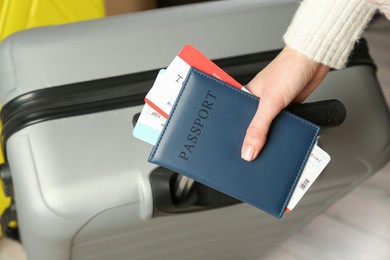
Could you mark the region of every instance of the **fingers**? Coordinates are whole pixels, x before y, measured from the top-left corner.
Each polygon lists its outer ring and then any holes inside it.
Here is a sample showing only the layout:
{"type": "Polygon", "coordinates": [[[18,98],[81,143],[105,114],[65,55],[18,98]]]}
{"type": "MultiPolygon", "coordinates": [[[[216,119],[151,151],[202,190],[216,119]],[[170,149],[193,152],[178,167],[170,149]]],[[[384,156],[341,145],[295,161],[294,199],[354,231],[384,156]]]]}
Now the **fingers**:
{"type": "Polygon", "coordinates": [[[246,135],[243,144],[241,154],[242,158],[247,161],[251,161],[256,158],[261,150],[265,144],[267,137],[268,131],[273,119],[278,115],[283,108],[283,104],[275,99],[265,97],[259,102],[259,106],[256,113],[247,129],[246,135]]]}

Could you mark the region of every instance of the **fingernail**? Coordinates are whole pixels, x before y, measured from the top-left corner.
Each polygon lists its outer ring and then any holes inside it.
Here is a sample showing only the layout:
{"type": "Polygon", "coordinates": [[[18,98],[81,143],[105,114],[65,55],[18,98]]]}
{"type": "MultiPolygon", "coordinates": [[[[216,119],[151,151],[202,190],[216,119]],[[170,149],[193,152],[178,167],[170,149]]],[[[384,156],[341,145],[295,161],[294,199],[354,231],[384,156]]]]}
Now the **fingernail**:
{"type": "Polygon", "coordinates": [[[254,153],[254,149],[253,146],[247,145],[244,147],[241,157],[243,157],[241,158],[247,161],[251,161],[253,157],[254,153]]]}

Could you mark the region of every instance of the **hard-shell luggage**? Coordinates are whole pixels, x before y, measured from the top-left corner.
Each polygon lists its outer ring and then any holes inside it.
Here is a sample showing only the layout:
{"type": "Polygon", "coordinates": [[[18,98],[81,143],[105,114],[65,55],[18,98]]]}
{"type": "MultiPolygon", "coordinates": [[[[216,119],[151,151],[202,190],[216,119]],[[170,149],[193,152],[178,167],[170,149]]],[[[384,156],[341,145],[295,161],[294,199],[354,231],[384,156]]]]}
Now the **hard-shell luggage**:
{"type": "Polygon", "coordinates": [[[199,185],[194,189],[189,200],[177,202],[171,197],[177,174],[148,163],[147,159],[152,147],[134,138],[132,132],[137,116],[141,110],[144,98],[160,68],[164,68],[185,43],[191,43],[244,85],[276,55],[283,46],[282,37],[297,7],[296,1],[246,0],[229,0],[170,8],[65,25],[28,30],[11,36],[0,45],[0,96],[2,105],[3,139],[7,164],[1,167],[4,174],[12,177],[12,190],[22,243],[30,259],[76,259],[257,259],[279,244],[385,164],[390,157],[390,117],[375,75],[375,64],[370,57],[364,41],[356,48],[347,68],[340,71],[332,71],[308,101],[339,99],[347,110],[346,120],[342,125],[324,132],[319,141],[320,146],[332,156],[331,162],[294,210],[278,220],[259,210],[199,185]]]}
{"type": "MultiPolygon", "coordinates": [[[[103,0],[89,0],[81,2],[64,0],[55,2],[46,0],[41,0],[37,1],[33,0],[5,0],[0,2],[0,41],[15,32],[29,28],[32,28],[46,25],[59,24],[67,22],[72,22],[96,18],[100,18],[105,16],[103,0]]],[[[8,192],[3,190],[3,183],[0,177],[0,216],[2,216],[4,211],[10,207],[11,198],[5,194],[8,192]]],[[[13,230],[16,224],[13,220],[9,225],[8,236],[13,236],[18,234],[13,230]]],[[[0,147],[0,164],[4,164],[3,152],[0,147]]],[[[9,215],[10,210],[8,210],[4,215],[9,215]]],[[[0,229],[0,237],[3,235],[0,229]]]]}

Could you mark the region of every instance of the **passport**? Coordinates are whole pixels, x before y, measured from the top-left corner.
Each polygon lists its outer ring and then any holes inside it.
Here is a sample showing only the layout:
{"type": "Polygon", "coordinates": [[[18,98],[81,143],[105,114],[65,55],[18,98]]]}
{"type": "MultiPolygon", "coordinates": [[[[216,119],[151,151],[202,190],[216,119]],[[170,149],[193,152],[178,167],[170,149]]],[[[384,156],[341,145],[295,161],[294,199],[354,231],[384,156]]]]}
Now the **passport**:
{"type": "Polygon", "coordinates": [[[149,162],[159,165],[193,179],[201,183],[262,210],[277,218],[282,217],[305,164],[317,140],[317,136],[320,129],[317,125],[283,110],[274,120],[269,131],[267,141],[260,154],[256,159],[250,162],[241,159],[241,147],[248,127],[257,109],[260,100],[256,97],[235,87],[208,75],[194,68],[191,68],[173,106],[167,121],[149,157],[149,162]]]}

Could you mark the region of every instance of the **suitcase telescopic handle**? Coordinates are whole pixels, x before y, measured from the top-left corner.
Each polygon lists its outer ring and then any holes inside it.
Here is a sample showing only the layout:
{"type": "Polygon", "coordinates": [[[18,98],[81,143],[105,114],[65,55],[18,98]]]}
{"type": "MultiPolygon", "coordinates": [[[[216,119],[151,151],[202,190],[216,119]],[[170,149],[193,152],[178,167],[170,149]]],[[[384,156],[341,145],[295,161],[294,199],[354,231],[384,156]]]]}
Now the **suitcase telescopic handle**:
{"type": "MultiPolygon", "coordinates": [[[[151,174],[151,181],[154,197],[154,216],[170,214],[185,213],[222,207],[236,204],[241,202],[237,200],[201,184],[187,177],[171,171],[165,168],[159,167],[151,174]]],[[[346,117],[346,110],[344,105],[338,100],[334,99],[301,104],[294,104],[287,107],[286,110],[318,125],[323,129],[327,129],[336,127],[342,124],[346,117]]],[[[324,133],[321,130],[320,134],[324,133]]]]}

